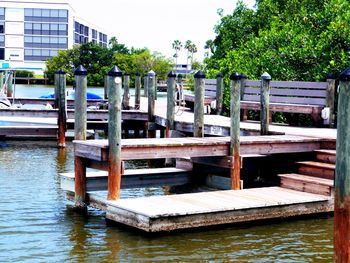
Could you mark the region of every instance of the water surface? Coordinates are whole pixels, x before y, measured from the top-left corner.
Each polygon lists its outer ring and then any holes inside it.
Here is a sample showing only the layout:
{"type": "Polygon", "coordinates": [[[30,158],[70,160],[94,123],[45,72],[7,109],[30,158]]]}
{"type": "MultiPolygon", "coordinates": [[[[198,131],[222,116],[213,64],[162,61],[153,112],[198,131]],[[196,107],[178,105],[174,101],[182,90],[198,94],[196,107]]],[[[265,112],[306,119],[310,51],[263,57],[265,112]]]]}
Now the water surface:
{"type": "MultiPolygon", "coordinates": [[[[71,208],[59,186],[58,173],[73,171],[73,157],[72,146],[69,142],[66,150],[57,150],[55,142],[0,142],[0,262],[167,262],[329,262],[333,261],[332,231],[333,218],[325,218],[278,222],[254,226],[231,226],[199,231],[190,231],[157,236],[148,236],[124,228],[106,226],[103,213],[96,210],[89,210],[87,215],[76,213],[71,208]]],[[[164,194],[161,188],[122,191],[122,197],[143,195],[164,194]]]]}

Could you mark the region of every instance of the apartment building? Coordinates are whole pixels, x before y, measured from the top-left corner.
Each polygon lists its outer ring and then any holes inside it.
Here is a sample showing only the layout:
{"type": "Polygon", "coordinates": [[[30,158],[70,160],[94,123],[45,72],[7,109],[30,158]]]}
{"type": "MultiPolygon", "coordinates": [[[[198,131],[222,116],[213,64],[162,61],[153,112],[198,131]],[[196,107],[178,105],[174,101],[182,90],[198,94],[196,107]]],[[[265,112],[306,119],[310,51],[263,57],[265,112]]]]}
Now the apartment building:
{"type": "Polygon", "coordinates": [[[75,44],[80,44],[88,42],[93,42],[105,47],[107,46],[107,35],[99,28],[79,17],[68,1],[50,0],[19,0],[15,1],[7,0],[0,0],[0,69],[2,64],[6,65],[10,64],[12,68],[32,70],[40,74],[45,68],[45,61],[49,58],[56,55],[59,50],[71,48],[75,44]]]}

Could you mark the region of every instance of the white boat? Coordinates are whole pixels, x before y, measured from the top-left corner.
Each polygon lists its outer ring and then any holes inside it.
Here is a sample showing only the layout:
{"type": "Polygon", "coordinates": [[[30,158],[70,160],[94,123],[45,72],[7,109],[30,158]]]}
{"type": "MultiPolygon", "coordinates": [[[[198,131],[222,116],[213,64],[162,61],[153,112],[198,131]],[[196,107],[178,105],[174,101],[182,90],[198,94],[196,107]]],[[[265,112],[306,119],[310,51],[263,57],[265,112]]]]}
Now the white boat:
{"type": "Polygon", "coordinates": [[[0,91],[0,109],[4,109],[9,108],[11,107],[11,103],[7,98],[5,94],[0,91]]]}

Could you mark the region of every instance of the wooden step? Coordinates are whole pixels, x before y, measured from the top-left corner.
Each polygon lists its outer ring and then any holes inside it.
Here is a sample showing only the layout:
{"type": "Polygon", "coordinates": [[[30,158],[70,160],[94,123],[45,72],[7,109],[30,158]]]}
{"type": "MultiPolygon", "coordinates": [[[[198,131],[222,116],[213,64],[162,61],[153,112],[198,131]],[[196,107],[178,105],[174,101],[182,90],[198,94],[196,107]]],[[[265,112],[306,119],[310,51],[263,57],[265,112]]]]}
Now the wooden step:
{"type": "Polygon", "coordinates": [[[321,162],[330,163],[335,164],[336,162],[336,150],[328,150],[323,149],[319,150],[315,150],[316,155],[316,159],[321,162]]]}
{"type": "Polygon", "coordinates": [[[334,178],[335,168],[335,164],[326,163],[311,161],[305,161],[303,162],[296,162],[299,166],[298,173],[300,174],[312,176],[329,179],[333,180],[334,178]]]}
{"type": "Polygon", "coordinates": [[[305,192],[317,194],[329,196],[333,195],[334,184],[333,180],[328,179],[320,178],[298,174],[281,174],[277,176],[279,176],[281,180],[280,185],[280,187],[291,189],[293,190],[305,192]]]}

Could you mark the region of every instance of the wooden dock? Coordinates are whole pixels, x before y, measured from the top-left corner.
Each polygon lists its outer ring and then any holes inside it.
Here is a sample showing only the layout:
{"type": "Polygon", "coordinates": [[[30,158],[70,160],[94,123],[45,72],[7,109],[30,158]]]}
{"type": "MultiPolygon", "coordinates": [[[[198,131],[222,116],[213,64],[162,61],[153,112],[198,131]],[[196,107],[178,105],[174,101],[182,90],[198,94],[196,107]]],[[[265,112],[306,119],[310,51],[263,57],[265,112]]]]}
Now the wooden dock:
{"type": "Polygon", "coordinates": [[[122,199],[117,201],[107,202],[106,218],[139,229],[149,232],[171,231],[179,229],[244,222],[281,218],[311,214],[324,213],[333,211],[333,201],[330,197],[302,192],[287,189],[278,187],[269,187],[265,188],[248,189],[237,191],[231,190],[164,196],[135,198],[133,199],[122,199]]]}

